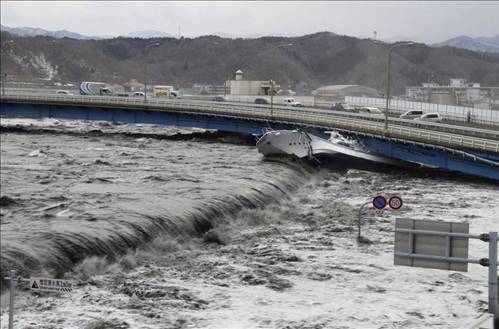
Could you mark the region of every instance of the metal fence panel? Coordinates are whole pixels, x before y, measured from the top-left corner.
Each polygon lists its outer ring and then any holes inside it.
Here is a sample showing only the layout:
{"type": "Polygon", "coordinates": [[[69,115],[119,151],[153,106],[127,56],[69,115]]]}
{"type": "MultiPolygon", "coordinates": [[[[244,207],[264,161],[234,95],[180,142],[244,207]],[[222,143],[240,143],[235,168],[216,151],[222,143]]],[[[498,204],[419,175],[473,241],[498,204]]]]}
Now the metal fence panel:
{"type": "MultiPolygon", "coordinates": [[[[468,120],[468,112],[472,114],[470,119],[476,123],[499,126],[499,111],[495,110],[474,108],[468,107],[447,105],[443,104],[437,104],[418,102],[403,100],[390,100],[390,110],[396,112],[402,113],[408,110],[415,109],[421,109],[430,112],[436,112],[441,114],[444,118],[464,122],[468,120]]],[[[384,108],[386,100],[381,98],[345,96],[345,102],[357,106],[374,106],[384,108]]]]}
{"type": "MultiPolygon", "coordinates": [[[[464,238],[415,234],[395,232],[395,253],[403,253],[445,257],[468,258],[468,239],[464,238]]],[[[469,234],[469,225],[466,223],[459,223],[422,220],[404,219],[400,218],[396,220],[396,229],[409,229],[463,233],[469,234]]],[[[467,272],[467,263],[442,260],[417,259],[395,255],[394,264],[398,265],[429,268],[467,272]]]]}

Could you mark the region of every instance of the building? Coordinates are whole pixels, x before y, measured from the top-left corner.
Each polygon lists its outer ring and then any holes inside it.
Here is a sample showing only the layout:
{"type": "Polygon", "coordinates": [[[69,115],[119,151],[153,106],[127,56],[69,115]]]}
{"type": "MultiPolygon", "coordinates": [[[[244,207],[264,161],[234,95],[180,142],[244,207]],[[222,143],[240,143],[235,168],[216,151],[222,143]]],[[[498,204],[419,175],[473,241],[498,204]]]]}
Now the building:
{"type": "Polygon", "coordinates": [[[220,85],[200,84],[194,84],[191,89],[192,89],[192,93],[202,95],[221,95],[226,93],[225,87],[224,85],[220,85]]]}
{"type": "Polygon", "coordinates": [[[382,96],[378,90],[366,86],[356,85],[329,85],[318,88],[313,92],[315,101],[341,102],[344,102],[345,96],[368,97],[380,97],[382,96]]]}
{"type": "Polygon", "coordinates": [[[449,85],[440,85],[436,83],[424,83],[420,86],[412,86],[406,87],[406,98],[411,100],[441,104],[455,105],[460,106],[468,106],[473,107],[478,104],[489,103],[494,103],[494,100],[499,97],[499,87],[482,87],[478,82],[468,82],[464,79],[458,78],[450,79],[449,85]]]}
{"type": "MultiPolygon", "coordinates": [[[[270,95],[272,87],[270,81],[248,80],[243,80],[243,71],[237,70],[235,73],[235,80],[229,80],[226,84],[230,86],[230,95],[270,95]]],[[[274,91],[280,91],[280,86],[274,83],[274,91]]]]}

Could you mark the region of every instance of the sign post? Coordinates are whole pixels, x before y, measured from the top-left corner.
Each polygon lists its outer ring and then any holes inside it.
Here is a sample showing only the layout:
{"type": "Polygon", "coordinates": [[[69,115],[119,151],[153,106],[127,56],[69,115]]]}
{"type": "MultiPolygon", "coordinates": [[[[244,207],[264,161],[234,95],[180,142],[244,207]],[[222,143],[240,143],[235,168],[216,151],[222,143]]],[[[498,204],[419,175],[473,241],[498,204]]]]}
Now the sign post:
{"type": "Polygon", "coordinates": [[[14,311],[14,292],[15,294],[14,285],[14,279],[15,271],[11,270],[10,273],[10,284],[9,291],[10,289],[9,304],[9,329],[13,329],[14,311]]]}
{"type": "Polygon", "coordinates": [[[29,282],[29,279],[26,279],[21,277],[15,278],[15,271],[11,269],[9,277],[4,277],[4,280],[9,280],[9,325],[8,329],[13,329],[14,313],[15,288],[16,284],[19,284],[29,282]]]}
{"type": "Polygon", "coordinates": [[[493,315],[493,329],[499,329],[499,323],[497,262],[497,249],[498,237],[497,232],[492,232],[480,234],[469,234],[469,225],[465,223],[458,223],[438,221],[403,219],[398,218],[395,225],[395,243],[394,264],[399,265],[468,272],[468,263],[479,264],[488,268],[488,312],[493,315]],[[477,259],[468,258],[468,239],[477,239],[489,243],[489,257],[477,259]]]}
{"type": "Polygon", "coordinates": [[[14,308],[15,288],[16,284],[25,284],[29,283],[32,291],[59,292],[72,292],[72,282],[68,280],[54,279],[33,277],[31,278],[25,278],[19,277],[15,278],[15,271],[11,270],[10,273],[10,277],[4,277],[4,280],[9,280],[10,284],[9,291],[9,324],[8,328],[13,329],[14,315],[14,308]]]}
{"type": "Polygon", "coordinates": [[[366,242],[366,240],[362,238],[361,233],[361,225],[362,223],[361,218],[363,210],[365,207],[372,204],[373,208],[380,211],[384,209],[388,206],[393,210],[399,210],[403,207],[403,202],[401,197],[397,195],[394,195],[386,197],[382,195],[377,195],[370,201],[362,204],[359,209],[358,216],[358,231],[357,242],[366,242]]]}
{"type": "MultiPolygon", "coordinates": [[[[498,232],[489,232],[489,271],[488,275],[489,281],[489,313],[494,314],[494,321],[497,323],[499,320],[498,291],[497,270],[498,262],[497,264],[498,252],[497,248],[498,238],[498,232]]],[[[493,329],[499,329],[498,327],[493,329]]]]}

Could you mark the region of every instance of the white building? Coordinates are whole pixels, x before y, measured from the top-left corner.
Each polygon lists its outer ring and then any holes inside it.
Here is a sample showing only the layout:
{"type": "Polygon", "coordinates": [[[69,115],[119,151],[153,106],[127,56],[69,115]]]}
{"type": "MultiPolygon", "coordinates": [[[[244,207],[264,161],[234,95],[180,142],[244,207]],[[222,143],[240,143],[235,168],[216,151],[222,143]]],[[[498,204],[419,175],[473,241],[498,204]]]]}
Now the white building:
{"type": "MultiPolygon", "coordinates": [[[[235,73],[235,80],[230,80],[226,83],[230,86],[230,95],[269,95],[272,88],[270,81],[248,80],[243,80],[243,71],[237,70],[235,73]]],[[[280,88],[280,86],[274,83],[274,91],[278,91],[280,88]]]]}
{"type": "Polygon", "coordinates": [[[499,87],[482,87],[480,83],[472,82],[467,82],[465,79],[458,78],[449,80],[449,85],[440,85],[436,83],[423,83],[422,86],[412,86],[406,87],[406,97],[411,100],[435,103],[443,104],[469,106],[473,106],[478,103],[489,102],[489,99],[494,99],[499,96],[499,87]]]}

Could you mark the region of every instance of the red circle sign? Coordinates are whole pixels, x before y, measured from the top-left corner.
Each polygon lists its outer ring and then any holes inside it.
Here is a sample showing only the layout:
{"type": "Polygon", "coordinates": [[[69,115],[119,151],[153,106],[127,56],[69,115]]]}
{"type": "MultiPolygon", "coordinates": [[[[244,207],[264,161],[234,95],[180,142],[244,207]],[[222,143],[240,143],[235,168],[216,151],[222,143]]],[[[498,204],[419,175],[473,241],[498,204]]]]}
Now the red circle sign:
{"type": "Polygon", "coordinates": [[[398,209],[402,208],[403,204],[402,198],[398,196],[393,196],[389,198],[388,204],[392,210],[400,210],[398,209]]]}

